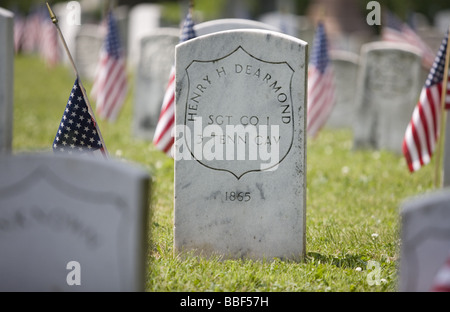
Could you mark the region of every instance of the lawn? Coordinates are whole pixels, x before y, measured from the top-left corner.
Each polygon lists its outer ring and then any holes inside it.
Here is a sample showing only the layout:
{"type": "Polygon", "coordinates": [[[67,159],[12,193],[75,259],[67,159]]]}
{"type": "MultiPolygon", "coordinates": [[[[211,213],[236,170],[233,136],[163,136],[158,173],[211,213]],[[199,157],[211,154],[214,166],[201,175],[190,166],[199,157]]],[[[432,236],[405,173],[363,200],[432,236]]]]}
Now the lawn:
{"type": "MultiPolygon", "coordinates": [[[[130,72],[130,91],[121,115],[114,124],[99,120],[99,126],[110,154],[114,157],[141,164],[152,176],[151,208],[152,216],[150,223],[148,264],[146,287],[147,291],[237,291],[254,292],[259,291],[282,292],[389,292],[396,291],[400,245],[399,235],[400,231],[399,209],[402,201],[411,196],[424,193],[433,189],[434,162],[411,175],[402,156],[385,151],[353,150],[352,133],[349,129],[338,130],[324,129],[316,140],[307,140],[307,197],[306,244],[307,256],[304,262],[283,261],[279,259],[264,261],[207,259],[190,255],[182,259],[173,253],[173,160],[155,149],[150,142],[134,137],[132,131],[133,109],[133,76],[130,72]]],[[[14,130],[13,153],[30,152],[49,152],[74,81],[75,77],[70,67],[62,66],[48,69],[39,58],[32,56],[17,56],[15,60],[14,130]]],[[[83,81],[88,93],[93,84],[88,81],[83,81]]]]}

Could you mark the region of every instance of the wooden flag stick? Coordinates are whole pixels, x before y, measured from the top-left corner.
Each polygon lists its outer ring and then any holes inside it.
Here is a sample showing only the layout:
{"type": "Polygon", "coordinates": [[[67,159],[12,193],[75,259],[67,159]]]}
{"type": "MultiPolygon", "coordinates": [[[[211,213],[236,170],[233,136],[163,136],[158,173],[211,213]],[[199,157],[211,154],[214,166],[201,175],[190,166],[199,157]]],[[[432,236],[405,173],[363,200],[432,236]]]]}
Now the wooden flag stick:
{"type": "Polygon", "coordinates": [[[76,76],[82,92],[83,96],[88,108],[88,110],[94,121],[96,129],[103,147],[105,156],[108,157],[108,152],[101,133],[99,130],[97,122],[88,98],[84,87],[81,80],[77,69],[74,61],[71,54],[64,37],[58,23],[58,19],[52,10],[48,2],[46,2],[50,17],[58,32],[60,38],[63,44],[65,50],[70,61],[76,76]]]}
{"type": "Polygon", "coordinates": [[[447,115],[446,106],[447,87],[448,81],[448,72],[450,57],[449,36],[450,38],[450,26],[447,35],[447,44],[445,64],[444,71],[444,75],[442,84],[441,101],[441,109],[440,132],[439,139],[436,156],[435,171],[435,184],[434,182],[436,188],[442,188],[443,181],[441,176],[442,174],[442,161],[441,161],[444,148],[446,124],[447,115]]]}

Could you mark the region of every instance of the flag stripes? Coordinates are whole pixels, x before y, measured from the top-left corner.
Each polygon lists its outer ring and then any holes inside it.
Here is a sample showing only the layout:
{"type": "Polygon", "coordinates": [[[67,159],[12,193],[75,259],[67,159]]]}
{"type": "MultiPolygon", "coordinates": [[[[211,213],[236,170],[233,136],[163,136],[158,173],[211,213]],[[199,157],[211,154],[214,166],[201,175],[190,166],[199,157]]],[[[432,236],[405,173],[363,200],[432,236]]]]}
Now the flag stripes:
{"type": "Polygon", "coordinates": [[[164,98],[158,123],[155,132],[154,140],[153,141],[155,146],[160,150],[167,154],[170,152],[174,142],[174,138],[172,132],[173,127],[175,120],[175,107],[174,103],[175,99],[175,67],[172,67],[168,85],[166,91],[164,98]]]}
{"type": "Polygon", "coordinates": [[[448,257],[443,265],[439,270],[434,279],[432,284],[431,291],[436,292],[450,292],[450,257],[448,257]]]}
{"type": "MultiPolygon", "coordinates": [[[[440,133],[441,106],[443,82],[448,35],[448,33],[442,43],[424,87],[421,91],[419,100],[414,111],[410,122],[406,130],[402,148],[409,170],[412,172],[416,171],[425,165],[429,163],[436,148],[440,133]]],[[[450,105],[450,90],[448,82],[446,86],[447,91],[445,97],[445,108],[448,109],[450,105]]]]}
{"type": "MultiPolygon", "coordinates": [[[[169,76],[169,80],[163,100],[160,115],[153,139],[153,143],[155,147],[170,156],[174,142],[174,137],[173,130],[174,132],[175,114],[175,75],[176,69],[173,65],[169,76]]],[[[185,20],[181,31],[180,42],[183,42],[195,38],[196,36],[191,10],[190,9],[185,20]]]]}
{"type": "Polygon", "coordinates": [[[128,90],[126,66],[125,58],[122,50],[120,44],[118,26],[111,11],[107,17],[107,34],[105,42],[100,54],[100,58],[91,94],[96,100],[96,111],[99,117],[111,121],[115,121],[124,103],[128,90]]]}
{"type": "Polygon", "coordinates": [[[328,43],[323,23],[319,23],[313,43],[313,49],[311,61],[308,71],[308,100],[307,123],[307,132],[310,137],[315,137],[320,130],[325,124],[331,113],[335,103],[335,96],[334,75],[333,70],[330,64],[328,54],[328,43]]]}
{"type": "Polygon", "coordinates": [[[387,16],[385,26],[382,30],[382,40],[387,41],[401,43],[407,43],[416,47],[420,50],[422,58],[422,63],[425,68],[428,69],[432,67],[435,57],[434,53],[431,49],[419,36],[411,27],[406,24],[402,22],[391,12],[387,11],[387,16]]]}

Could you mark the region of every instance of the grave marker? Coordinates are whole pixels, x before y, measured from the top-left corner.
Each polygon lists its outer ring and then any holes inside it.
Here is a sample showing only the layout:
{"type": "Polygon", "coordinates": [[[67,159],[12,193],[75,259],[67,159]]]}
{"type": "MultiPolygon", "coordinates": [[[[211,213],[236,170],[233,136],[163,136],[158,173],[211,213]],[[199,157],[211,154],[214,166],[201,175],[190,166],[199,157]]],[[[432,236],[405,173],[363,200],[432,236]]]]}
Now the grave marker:
{"type": "MultiPolygon", "coordinates": [[[[52,8],[59,22],[58,23],[65,40],[68,47],[69,51],[75,51],[76,45],[75,39],[77,34],[80,29],[81,24],[76,23],[82,20],[81,11],[75,10],[70,10],[68,6],[69,2],[60,2],[53,4],[52,8]]],[[[70,64],[70,60],[67,54],[63,52],[62,59],[64,64],[70,64]]],[[[64,50],[61,40],[59,40],[60,49],[64,50]]]]}
{"type": "Polygon", "coordinates": [[[144,291],[146,258],[148,194],[150,181],[148,174],[140,168],[133,165],[111,160],[98,160],[80,156],[78,158],[52,155],[25,155],[0,157],[0,240],[0,249],[2,253],[0,260],[0,291],[144,291]],[[79,285],[75,283],[77,276],[79,285]]]}
{"type": "Polygon", "coordinates": [[[409,123],[423,85],[421,69],[421,59],[420,52],[411,45],[387,42],[376,42],[363,45],[361,55],[361,65],[358,80],[356,100],[356,120],[354,124],[354,148],[362,148],[385,149],[400,154],[402,153],[402,144],[406,129],[409,123]]]}
{"type": "Polygon", "coordinates": [[[97,67],[99,62],[101,49],[107,32],[102,33],[101,26],[88,24],[83,24],[76,36],[75,41],[75,51],[74,56],[80,76],[93,81],[95,77],[97,67]]]}
{"type": "Polygon", "coordinates": [[[353,129],[353,124],[355,120],[355,97],[357,80],[357,76],[359,65],[359,55],[346,51],[335,51],[330,52],[330,60],[333,67],[335,78],[335,84],[336,102],[332,112],[327,122],[327,126],[334,128],[346,128],[353,129]]]}
{"type": "Polygon", "coordinates": [[[2,8],[0,8],[0,154],[6,152],[10,152],[12,147],[13,117],[13,100],[14,54],[14,46],[13,13],[2,8]]]}
{"type": "Polygon", "coordinates": [[[450,160],[449,162],[450,156],[450,119],[448,116],[448,112],[445,125],[445,129],[443,149],[443,155],[444,159],[442,163],[442,177],[443,187],[450,187],[450,160]]]}
{"type": "Polygon", "coordinates": [[[305,254],[306,166],[306,112],[307,42],[276,32],[260,30],[233,30],[203,36],[178,45],[176,49],[176,122],[175,145],[175,251],[179,253],[191,251],[207,256],[218,254],[226,258],[270,259],[275,258],[301,260],[305,254]]]}
{"type": "Polygon", "coordinates": [[[130,66],[135,67],[140,57],[139,55],[140,49],[139,43],[142,38],[143,37],[156,28],[160,27],[160,22],[162,11],[161,5],[149,3],[141,3],[132,7],[129,12],[128,37],[128,42],[127,53],[130,66]]]}
{"type": "Polygon", "coordinates": [[[133,121],[134,134],[138,137],[149,140],[153,139],[155,130],[157,125],[166,88],[168,84],[169,74],[174,63],[175,57],[175,47],[179,42],[180,29],[174,28],[158,28],[142,38],[140,44],[140,58],[136,70],[136,89],[134,99],[134,123],[133,121]]]}
{"type": "Polygon", "coordinates": [[[409,199],[401,206],[401,247],[399,279],[399,290],[409,292],[426,292],[432,289],[433,283],[439,270],[447,260],[450,250],[450,193],[449,189],[444,189],[433,193],[409,199]]]}

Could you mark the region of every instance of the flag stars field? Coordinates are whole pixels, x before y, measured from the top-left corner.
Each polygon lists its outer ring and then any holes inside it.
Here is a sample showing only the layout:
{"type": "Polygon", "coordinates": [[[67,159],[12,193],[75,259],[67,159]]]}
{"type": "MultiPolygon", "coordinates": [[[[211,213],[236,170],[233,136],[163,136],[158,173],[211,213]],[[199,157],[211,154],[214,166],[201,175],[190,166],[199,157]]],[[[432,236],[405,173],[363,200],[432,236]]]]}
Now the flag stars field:
{"type": "Polygon", "coordinates": [[[61,123],[54,141],[53,148],[55,152],[65,152],[68,150],[63,147],[69,146],[71,150],[76,150],[80,152],[94,150],[101,150],[103,146],[101,141],[95,128],[95,124],[92,123],[92,117],[83,98],[81,90],[78,84],[78,79],[77,79],[70,95],[61,123]],[[65,139],[61,142],[61,135],[65,139]],[[86,144],[86,140],[90,143],[91,144],[86,144]],[[66,122],[69,125],[65,125],[66,122]]]}

